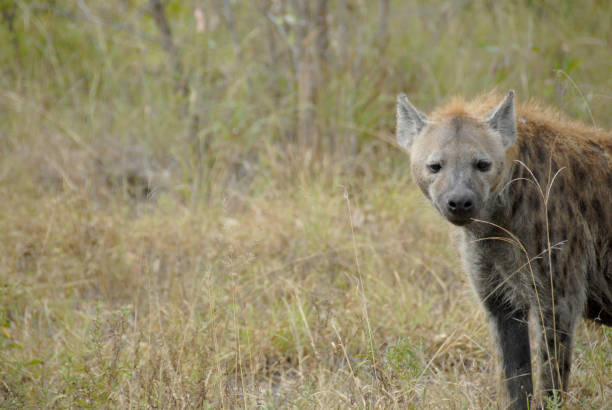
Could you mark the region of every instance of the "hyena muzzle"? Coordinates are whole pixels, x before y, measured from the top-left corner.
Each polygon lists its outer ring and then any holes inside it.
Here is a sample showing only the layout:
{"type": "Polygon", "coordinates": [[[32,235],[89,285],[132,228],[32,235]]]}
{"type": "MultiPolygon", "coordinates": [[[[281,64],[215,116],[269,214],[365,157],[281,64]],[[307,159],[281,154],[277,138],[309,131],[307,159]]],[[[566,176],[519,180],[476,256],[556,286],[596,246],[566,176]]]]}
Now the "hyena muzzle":
{"type": "Polygon", "coordinates": [[[503,101],[491,94],[469,102],[458,99],[435,111],[428,118],[413,107],[405,95],[399,95],[397,106],[397,137],[399,144],[409,152],[414,181],[443,217],[453,224],[455,242],[475,289],[487,312],[501,357],[506,396],[511,408],[526,409],[534,402],[528,317],[537,318],[540,366],[539,388],[547,395],[556,395],[566,390],[570,371],[573,331],[580,316],[612,326],[612,133],[561,118],[559,114],[532,104],[514,107],[514,94],[511,90],[503,101]]]}

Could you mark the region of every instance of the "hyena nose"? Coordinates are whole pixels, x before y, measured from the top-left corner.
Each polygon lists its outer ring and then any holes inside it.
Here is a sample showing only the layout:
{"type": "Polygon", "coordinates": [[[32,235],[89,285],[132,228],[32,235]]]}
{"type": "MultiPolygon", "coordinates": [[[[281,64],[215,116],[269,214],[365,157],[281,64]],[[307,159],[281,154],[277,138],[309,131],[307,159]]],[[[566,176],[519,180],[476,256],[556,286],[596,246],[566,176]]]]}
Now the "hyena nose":
{"type": "Polygon", "coordinates": [[[453,197],[448,200],[447,206],[449,211],[454,214],[460,215],[464,215],[470,213],[474,208],[472,199],[468,197],[453,197]]]}

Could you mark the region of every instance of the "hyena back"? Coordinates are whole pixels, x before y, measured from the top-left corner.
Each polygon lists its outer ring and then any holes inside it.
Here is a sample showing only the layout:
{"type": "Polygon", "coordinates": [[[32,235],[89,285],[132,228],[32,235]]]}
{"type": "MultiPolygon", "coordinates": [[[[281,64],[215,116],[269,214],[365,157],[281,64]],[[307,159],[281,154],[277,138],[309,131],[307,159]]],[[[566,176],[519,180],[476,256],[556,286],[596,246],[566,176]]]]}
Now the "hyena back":
{"type": "Polygon", "coordinates": [[[420,189],[442,215],[454,225],[456,245],[476,291],[487,312],[501,357],[506,395],[512,408],[528,408],[533,394],[528,324],[529,312],[534,311],[539,330],[540,388],[549,395],[566,390],[570,369],[573,330],[581,316],[612,327],[612,145],[612,133],[561,118],[559,113],[530,104],[514,107],[514,94],[511,90],[502,102],[493,93],[469,102],[458,99],[435,111],[428,118],[413,107],[404,95],[398,96],[397,115],[397,136],[399,144],[409,151],[413,176],[420,189]]]}

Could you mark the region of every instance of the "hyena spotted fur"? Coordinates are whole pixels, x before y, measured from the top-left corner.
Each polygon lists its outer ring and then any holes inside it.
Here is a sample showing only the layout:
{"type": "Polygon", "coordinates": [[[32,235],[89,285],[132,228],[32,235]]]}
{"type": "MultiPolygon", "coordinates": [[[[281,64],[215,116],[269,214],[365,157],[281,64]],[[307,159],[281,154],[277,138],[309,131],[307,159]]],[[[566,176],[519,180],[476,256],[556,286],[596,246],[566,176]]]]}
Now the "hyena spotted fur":
{"type": "Polygon", "coordinates": [[[414,108],[404,94],[397,98],[397,136],[399,144],[409,152],[413,176],[421,190],[443,217],[453,224],[453,237],[475,289],[487,312],[501,357],[506,397],[511,408],[525,409],[534,404],[528,322],[530,315],[537,318],[540,365],[539,386],[546,395],[565,392],[568,385],[574,329],[581,316],[606,325],[612,324],[612,133],[565,119],[558,113],[532,103],[514,106],[514,94],[511,90],[503,100],[492,93],[468,102],[456,98],[427,117],[414,108]]]}

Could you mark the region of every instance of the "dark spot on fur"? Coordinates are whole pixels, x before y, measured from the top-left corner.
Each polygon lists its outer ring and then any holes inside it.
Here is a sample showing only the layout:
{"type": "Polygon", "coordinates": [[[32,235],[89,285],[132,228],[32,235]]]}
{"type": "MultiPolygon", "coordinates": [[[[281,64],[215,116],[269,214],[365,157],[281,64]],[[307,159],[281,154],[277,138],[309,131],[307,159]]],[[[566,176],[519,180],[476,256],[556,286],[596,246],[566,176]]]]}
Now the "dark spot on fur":
{"type": "Polygon", "coordinates": [[[545,161],[546,157],[545,153],[543,149],[540,145],[535,145],[535,148],[534,146],[536,156],[539,162],[542,163],[545,161]]]}
{"type": "MultiPolygon", "coordinates": [[[[535,222],[534,227],[535,234],[538,239],[542,234],[542,230],[543,231],[542,223],[538,221],[539,222],[535,222]]],[[[536,242],[538,242],[537,240],[536,242]]]]}
{"type": "Polygon", "coordinates": [[[575,178],[578,183],[583,183],[586,177],[586,173],[584,167],[578,161],[574,161],[574,167],[573,165],[574,170],[574,174],[575,178]]]}
{"type": "Polygon", "coordinates": [[[551,252],[551,261],[554,266],[556,264],[558,260],[558,256],[556,252],[552,251],[554,252],[551,252]]]}
{"type": "Polygon", "coordinates": [[[576,235],[575,235],[573,239],[574,245],[574,252],[582,252],[583,246],[580,236],[576,235]]]}
{"type": "Polygon", "coordinates": [[[592,202],[592,206],[598,216],[603,216],[603,210],[600,202],[596,197],[592,202]]]}
{"type": "MultiPolygon", "coordinates": [[[[557,291],[557,296],[561,298],[565,298],[567,295],[567,287],[561,286],[560,287],[556,287],[557,291]]],[[[569,272],[570,272],[567,266],[567,265],[563,268],[562,273],[562,277],[565,281],[569,276],[569,272]]]]}
{"type": "Polygon", "coordinates": [[[566,193],[565,192],[565,185],[561,180],[558,184],[559,193],[562,194],[566,193]]]}
{"type": "Polygon", "coordinates": [[[528,158],[529,154],[529,149],[528,145],[524,142],[522,144],[521,142],[519,153],[520,151],[520,158],[524,161],[528,158]]]}
{"type": "Polygon", "coordinates": [[[563,240],[567,239],[567,233],[568,235],[567,229],[568,228],[565,227],[561,228],[559,233],[560,237],[560,238],[558,239],[563,240]]]}
{"type": "Polygon", "coordinates": [[[514,217],[517,213],[521,206],[523,200],[523,196],[522,193],[519,193],[512,205],[511,215],[514,217]]]}
{"type": "MultiPolygon", "coordinates": [[[[543,255],[543,256],[537,259],[537,266],[541,272],[548,272],[548,260],[547,255],[543,255]]],[[[536,239],[539,239],[538,235],[537,237],[536,235],[536,239]]]]}
{"type": "Polygon", "coordinates": [[[540,199],[537,193],[534,192],[529,198],[529,206],[534,210],[535,210],[539,209],[540,203],[540,199]]]}
{"type": "Polygon", "coordinates": [[[572,259],[574,256],[576,251],[575,246],[574,239],[576,238],[567,238],[567,243],[564,248],[566,252],[567,259],[572,259]]]}
{"type": "Polygon", "coordinates": [[[587,207],[586,203],[584,199],[580,199],[579,202],[579,208],[580,212],[584,215],[586,212],[587,207]]]}
{"type": "Polygon", "coordinates": [[[571,205],[569,204],[568,203],[567,210],[568,217],[570,220],[574,218],[574,213],[571,205]]]}
{"type": "Polygon", "coordinates": [[[551,158],[551,168],[553,172],[553,174],[559,170],[558,164],[554,158],[551,158]]]}

